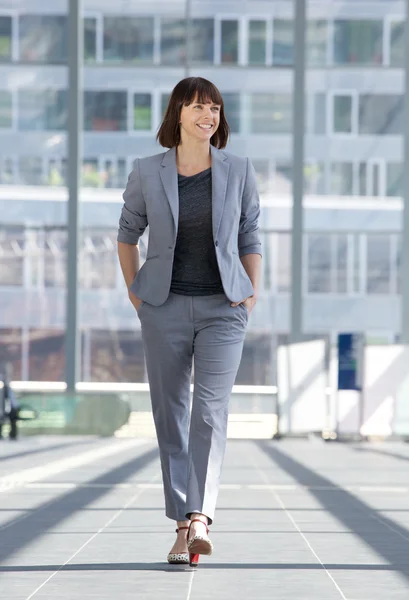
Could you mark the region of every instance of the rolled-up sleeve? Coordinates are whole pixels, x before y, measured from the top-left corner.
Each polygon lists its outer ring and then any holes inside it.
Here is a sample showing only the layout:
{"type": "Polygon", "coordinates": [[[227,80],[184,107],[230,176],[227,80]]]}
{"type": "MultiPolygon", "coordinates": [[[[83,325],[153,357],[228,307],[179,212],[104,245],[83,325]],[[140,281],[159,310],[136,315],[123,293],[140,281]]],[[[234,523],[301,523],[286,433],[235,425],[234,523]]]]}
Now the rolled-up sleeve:
{"type": "Polygon", "coordinates": [[[247,158],[247,167],[246,180],[243,194],[241,215],[239,228],[238,243],[239,255],[242,256],[248,254],[262,254],[261,247],[261,242],[259,230],[260,203],[257,188],[255,171],[251,161],[247,158]]]}
{"type": "Polygon", "coordinates": [[[133,245],[137,245],[140,238],[144,232],[148,224],[146,212],[146,207],[141,188],[139,162],[137,159],[134,169],[129,176],[126,188],[123,194],[124,204],[119,221],[119,225],[117,237],[117,241],[133,245]]]}

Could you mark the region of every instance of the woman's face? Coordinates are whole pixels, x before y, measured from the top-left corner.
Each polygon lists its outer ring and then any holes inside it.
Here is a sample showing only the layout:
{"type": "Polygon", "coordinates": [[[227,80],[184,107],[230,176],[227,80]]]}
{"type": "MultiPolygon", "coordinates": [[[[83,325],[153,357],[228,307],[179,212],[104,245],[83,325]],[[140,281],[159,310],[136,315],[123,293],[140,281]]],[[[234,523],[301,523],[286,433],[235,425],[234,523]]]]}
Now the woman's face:
{"type": "Polygon", "coordinates": [[[199,141],[209,141],[219,127],[220,119],[220,105],[217,105],[212,102],[204,104],[197,102],[197,96],[189,106],[183,106],[180,115],[181,141],[187,137],[199,141]]]}

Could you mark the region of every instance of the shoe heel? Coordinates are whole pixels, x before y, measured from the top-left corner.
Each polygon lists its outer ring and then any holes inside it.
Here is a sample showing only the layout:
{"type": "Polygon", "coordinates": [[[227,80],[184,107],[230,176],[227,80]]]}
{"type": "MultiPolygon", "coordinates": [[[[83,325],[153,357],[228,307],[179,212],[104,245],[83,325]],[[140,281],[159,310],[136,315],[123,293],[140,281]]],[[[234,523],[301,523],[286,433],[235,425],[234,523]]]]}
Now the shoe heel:
{"type": "Polygon", "coordinates": [[[189,553],[189,563],[191,567],[197,567],[199,562],[200,555],[199,554],[189,553]]]}

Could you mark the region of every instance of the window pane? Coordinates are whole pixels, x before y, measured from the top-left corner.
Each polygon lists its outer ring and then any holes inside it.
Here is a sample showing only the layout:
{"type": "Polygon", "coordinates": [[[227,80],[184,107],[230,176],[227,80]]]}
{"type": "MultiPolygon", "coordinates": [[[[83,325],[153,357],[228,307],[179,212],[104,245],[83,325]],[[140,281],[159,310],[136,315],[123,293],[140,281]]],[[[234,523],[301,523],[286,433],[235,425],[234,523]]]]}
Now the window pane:
{"type": "Polygon", "coordinates": [[[19,158],[19,179],[21,184],[30,185],[44,185],[43,176],[42,161],[41,157],[24,156],[19,158]]]}
{"type": "Polygon", "coordinates": [[[404,100],[403,95],[361,95],[359,102],[359,133],[371,135],[402,135],[404,123],[404,100]]]}
{"type": "Polygon", "coordinates": [[[293,20],[282,20],[278,19],[274,21],[273,28],[273,65],[279,65],[288,66],[293,64],[293,49],[294,43],[293,20]]]}
{"type": "Polygon", "coordinates": [[[193,41],[190,45],[190,62],[207,63],[214,63],[214,23],[213,19],[192,19],[190,27],[191,27],[191,38],[193,41]]]}
{"type": "Polygon", "coordinates": [[[240,133],[240,93],[223,93],[224,106],[225,114],[227,121],[230,127],[231,133],[240,133]]]}
{"type": "Polygon", "coordinates": [[[59,131],[66,130],[67,120],[66,94],[65,90],[50,90],[42,91],[25,89],[19,91],[18,96],[19,129],[24,131],[39,130],[54,130],[59,131]]]}
{"type": "Polygon", "coordinates": [[[163,119],[169,103],[170,97],[170,93],[162,93],[161,96],[161,113],[163,119]]]}
{"type": "Polygon", "coordinates": [[[104,19],[104,61],[123,61],[146,62],[152,62],[153,58],[153,36],[154,22],[153,18],[116,18],[108,17],[104,19]]]}
{"type": "Polygon", "coordinates": [[[326,100],[326,94],[322,93],[314,94],[314,126],[313,130],[316,135],[326,135],[327,104],[326,100]]]}
{"type": "Polygon", "coordinates": [[[9,62],[11,59],[11,51],[12,25],[12,21],[11,17],[4,16],[0,16],[0,62],[9,62]]]}
{"type": "Polygon", "coordinates": [[[277,289],[278,293],[287,293],[291,291],[291,234],[285,233],[280,233],[276,235],[278,239],[277,243],[278,247],[277,266],[277,289]]]}
{"type": "Polygon", "coordinates": [[[331,293],[331,237],[328,235],[308,235],[308,293],[331,293]]]}
{"type": "Polygon", "coordinates": [[[64,381],[65,351],[64,353],[65,336],[65,332],[52,329],[31,329],[28,334],[29,336],[29,380],[34,381],[64,381]]]}
{"type": "Polygon", "coordinates": [[[15,328],[0,328],[0,365],[8,364],[12,374],[10,376],[11,380],[22,380],[22,330],[15,328]]]}
{"type": "Polygon", "coordinates": [[[10,129],[12,126],[12,100],[11,93],[7,91],[0,90],[0,129],[10,129]]]}
{"type": "Polygon", "coordinates": [[[11,184],[16,183],[15,179],[15,175],[14,160],[3,156],[0,162],[0,184],[11,184]]]}
{"type": "Polygon", "coordinates": [[[353,129],[352,118],[352,97],[346,95],[344,96],[334,96],[333,101],[333,113],[334,117],[333,130],[336,133],[352,133],[353,129]]]}
{"type": "Polygon", "coordinates": [[[343,294],[347,293],[348,261],[348,250],[347,239],[346,235],[338,235],[336,239],[336,267],[337,271],[336,284],[337,288],[335,292],[343,294]]]}
{"type": "Polygon", "coordinates": [[[367,236],[367,293],[380,294],[388,294],[390,290],[391,271],[390,264],[390,235],[372,234],[367,236]]]}
{"type": "Polygon", "coordinates": [[[151,94],[134,94],[134,124],[133,126],[135,130],[143,130],[150,131],[152,127],[152,119],[151,98],[151,94]]]}
{"type": "Polygon", "coordinates": [[[252,65],[264,65],[266,61],[266,21],[250,21],[249,26],[249,40],[248,63],[252,65]]]}
{"type": "Polygon", "coordinates": [[[113,289],[116,285],[116,267],[117,263],[115,253],[115,234],[110,232],[99,232],[96,230],[84,230],[81,252],[80,271],[80,289],[96,289],[94,288],[113,289]]]}
{"type": "Polygon", "coordinates": [[[96,62],[96,30],[97,22],[95,18],[84,18],[84,60],[87,62],[96,62]]]}
{"type": "Polygon", "coordinates": [[[290,133],[292,126],[292,99],[290,94],[253,94],[251,97],[251,104],[250,125],[252,133],[290,133]]]}
{"type": "Polygon", "coordinates": [[[335,64],[382,64],[382,46],[383,26],[382,21],[366,20],[336,20],[334,23],[335,30],[334,41],[334,60],[335,64]]]}
{"type": "Polygon", "coordinates": [[[403,164],[401,163],[388,163],[387,166],[387,191],[386,189],[387,196],[396,196],[403,197],[403,175],[404,177],[403,164]]]}
{"type": "Polygon", "coordinates": [[[129,331],[107,330],[90,330],[91,371],[90,376],[91,381],[128,382],[136,382],[143,383],[145,380],[145,363],[141,336],[139,332],[129,331]]]}
{"type": "Polygon", "coordinates": [[[238,63],[238,22],[234,20],[226,20],[222,21],[221,28],[221,63],[238,63]]]}
{"type": "Polygon", "coordinates": [[[27,62],[50,63],[63,63],[67,61],[67,18],[62,16],[24,15],[20,17],[19,24],[20,60],[27,62]]]}
{"type": "Polygon", "coordinates": [[[353,195],[353,163],[344,162],[331,163],[330,191],[330,194],[337,195],[353,195]]]}
{"type": "Polygon", "coordinates": [[[84,129],[88,131],[123,131],[127,130],[127,93],[120,91],[106,91],[102,92],[90,91],[85,91],[85,120],[84,129]]]}
{"type": "Polygon", "coordinates": [[[309,67],[318,66],[324,66],[327,62],[327,37],[328,33],[327,28],[327,21],[319,20],[321,21],[309,21],[307,29],[307,63],[309,67]]]}
{"type": "Polygon", "coordinates": [[[186,51],[186,20],[166,19],[161,19],[161,64],[178,65],[184,64],[186,51]]]}
{"type": "Polygon", "coordinates": [[[24,255],[24,234],[23,229],[9,226],[0,228],[0,286],[23,286],[24,255]]]}
{"type": "Polygon", "coordinates": [[[304,167],[304,189],[305,193],[310,194],[317,194],[321,195],[326,193],[325,184],[325,168],[323,163],[307,163],[304,167]]]}
{"type": "Polygon", "coordinates": [[[402,67],[404,63],[404,53],[405,49],[404,44],[404,22],[396,22],[391,24],[390,41],[390,66],[402,67]]]}
{"type": "Polygon", "coordinates": [[[81,185],[84,187],[103,187],[104,183],[102,174],[99,171],[98,164],[98,160],[95,158],[85,158],[83,161],[82,176],[82,180],[81,185]]]}

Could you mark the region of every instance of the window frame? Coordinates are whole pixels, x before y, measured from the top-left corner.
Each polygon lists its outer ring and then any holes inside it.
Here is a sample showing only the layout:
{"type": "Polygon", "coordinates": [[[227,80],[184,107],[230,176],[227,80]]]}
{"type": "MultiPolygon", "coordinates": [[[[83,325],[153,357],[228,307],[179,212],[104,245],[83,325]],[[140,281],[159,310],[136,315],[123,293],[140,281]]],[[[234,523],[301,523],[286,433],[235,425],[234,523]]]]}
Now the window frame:
{"type": "Polygon", "coordinates": [[[384,66],[396,69],[402,69],[403,65],[400,67],[395,65],[391,65],[391,44],[392,24],[405,23],[405,16],[396,13],[392,13],[385,16],[384,21],[384,66]]]}

